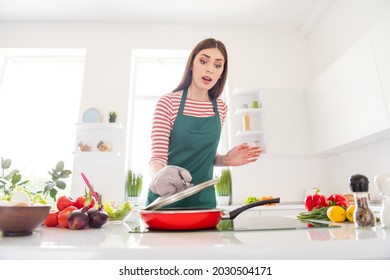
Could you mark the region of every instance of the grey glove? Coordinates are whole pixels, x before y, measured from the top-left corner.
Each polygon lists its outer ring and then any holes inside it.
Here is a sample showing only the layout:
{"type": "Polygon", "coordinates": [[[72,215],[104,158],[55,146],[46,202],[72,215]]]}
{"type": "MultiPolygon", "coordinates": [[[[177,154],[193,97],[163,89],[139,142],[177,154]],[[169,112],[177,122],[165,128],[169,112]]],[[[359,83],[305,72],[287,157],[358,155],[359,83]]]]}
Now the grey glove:
{"type": "Polygon", "coordinates": [[[191,174],[187,170],[183,168],[178,166],[168,165],[163,168],[157,173],[155,177],[152,181],[150,185],[150,189],[152,192],[161,196],[170,195],[174,194],[181,191],[185,189],[187,183],[191,182],[192,178],[191,174]]]}

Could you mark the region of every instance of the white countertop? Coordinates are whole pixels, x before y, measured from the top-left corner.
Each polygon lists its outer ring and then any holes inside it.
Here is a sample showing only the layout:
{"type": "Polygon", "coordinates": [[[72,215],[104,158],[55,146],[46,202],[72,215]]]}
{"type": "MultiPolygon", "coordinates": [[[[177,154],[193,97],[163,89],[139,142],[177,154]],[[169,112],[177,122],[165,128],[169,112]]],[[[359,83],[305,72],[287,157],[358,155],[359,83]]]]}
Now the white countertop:
{"type": "MultiPolygon", "coordinates": [[[[291,259],[317,259],[390,259],[390,229],[384,229],[378,224],[375,231],[357,231],[352,223],[346,222],[335,228],[309,228],[276,230],[230,231],[205,230],[182,232],[158,232],[136,233],[129,232],[134,222],[116,224],[108,223],[99,229],[73,230],[57,228],[40,227],[31,236],[19,237],[0,237],[0,259],[6,260],[31,259],[70,259],[86,259],[90,260],[101,259],[135,259],[139,260],[156,259],[180,259],[184,260],[193,259],[266,259],[270,260],[291,259]]],[[[249,217],[259,222],[266,217],[249,217]]],[[[233,221],[240,221],[240,216],[233,221]]]]}

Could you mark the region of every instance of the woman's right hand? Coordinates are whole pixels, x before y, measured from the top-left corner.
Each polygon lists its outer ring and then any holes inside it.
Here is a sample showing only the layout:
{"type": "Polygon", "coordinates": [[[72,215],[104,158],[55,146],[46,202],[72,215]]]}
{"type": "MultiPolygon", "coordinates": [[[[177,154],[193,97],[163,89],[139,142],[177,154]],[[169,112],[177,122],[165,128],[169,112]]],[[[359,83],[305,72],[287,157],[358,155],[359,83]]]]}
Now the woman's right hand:
{"type": "Polygon", "coordinates": [[[169,165],[164,167],[160,170],[158,172],[155,176],[150,185],[150,189],[152,192],[161,196],[171,195],[186,189],[187,183],[191,183],[192,177],[188,170],[178,166],[169,165]]]}

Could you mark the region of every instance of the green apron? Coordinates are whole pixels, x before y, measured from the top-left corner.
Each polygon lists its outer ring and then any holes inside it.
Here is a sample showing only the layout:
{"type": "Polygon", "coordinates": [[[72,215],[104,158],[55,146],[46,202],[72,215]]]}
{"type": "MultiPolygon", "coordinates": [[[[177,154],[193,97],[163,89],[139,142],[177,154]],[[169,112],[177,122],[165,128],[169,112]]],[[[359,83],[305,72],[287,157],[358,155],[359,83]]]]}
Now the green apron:
{"type": "MultiPolygon", "coordinates": [[[[171,133],[168,152],[168,165],[174,165],[182,167],[188,170],[192,176],[192,183],[196,185],[213,178],[214,163],[221,132],[221,124],[216,100],[214,98],[212,101],[215,116],[211,117],[202,118],[184,115],[183,113],[187,96],[187,88],[183,92],[179,109],[171,133]]],[[[180,201],[170,204],[167,208],[216,208],[215,188],[212,186],[204,190],[180,201]]],[[[160,196],[154,193],[149,190],[146,204],[148,205],[160,196]]]]}

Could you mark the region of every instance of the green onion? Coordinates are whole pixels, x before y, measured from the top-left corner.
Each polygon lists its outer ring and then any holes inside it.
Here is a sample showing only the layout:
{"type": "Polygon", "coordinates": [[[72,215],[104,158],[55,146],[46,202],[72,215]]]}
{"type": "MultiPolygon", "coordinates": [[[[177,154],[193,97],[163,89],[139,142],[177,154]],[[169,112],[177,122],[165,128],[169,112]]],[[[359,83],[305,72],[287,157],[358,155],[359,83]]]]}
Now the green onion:
{"type": "Polygon", "coordinates": [[[129,170],[127,175],[126,186],[126,193],[128,197],[135,197],[139,196],[142,190],[143,177],[142,174],[136,174],[131,170],[129,170]]]}
{"type": "Polygon", "coordinates": [[[230,169],[226,168],[224,169],[222,169],[220,179],[215,185],[217,195],[220,196],[230,196],[231,194],[231,174],[230,169]]]}
{"type": "Polygon", "coordinates": [[[308,212],[302,212],[298,214],[297,218],[300,220],[327,220],[329,221],[327,214],[328,207],[323,207],[319,208],[315,208],[312,210],[308,212]]]}

